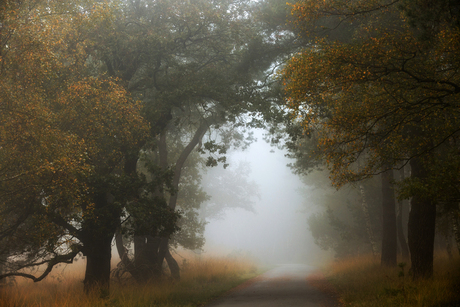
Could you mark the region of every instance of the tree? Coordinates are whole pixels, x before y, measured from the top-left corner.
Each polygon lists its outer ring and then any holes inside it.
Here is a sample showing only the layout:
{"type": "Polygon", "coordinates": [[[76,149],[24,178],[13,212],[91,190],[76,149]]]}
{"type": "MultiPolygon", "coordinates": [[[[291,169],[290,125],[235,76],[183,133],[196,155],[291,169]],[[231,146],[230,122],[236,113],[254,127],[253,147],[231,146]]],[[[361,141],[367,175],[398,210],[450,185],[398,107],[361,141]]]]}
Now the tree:
{"type": "MultiPolygon", "coordinates": [[[[57,47],[54,38],[59,35],[50,31],[42,31],[41,25],[30,18],[34,9],[20,3],[11,1],[2,4],[1,51],[1,104],[2,110],[1,165],[1,219],[2,258],[8,261],[8,255],[17,261],[6,263],[6,272],[10,273],[37,261],[42,261],[44,256],[50,256],[49,262],[67,261],[76,254],[72,251],[68,254],[70,258],[53,256],[53,252],[63,245],[63,250],[69,252],[59,240],[63,234],[61,229],[42,217],[49,209],[40,201],[48,195],[59,195],[63,198],[78,198],[82,187],[76,180],[80,174],[84,174],[90,170],[84,165],[83,144],[71,135],[64,132],[56,125],[56,119],[49,103],[54,97],[53,93],[63,83],[53,83],[55,77],[50,70],[62,68],[62,62],[54,59],[50,51],[57,47]],[[36,38],[35,33],[41,33],[42,42],[36,38]]],[[[73,210],[71,206],[62,206],[63,211],[73,210]]],[[[48,21],[48,25],[53,25],[52,21],[48,21]]]]}
{"type": "Polygon", "coordinates": [[[360,183],[360,188],[349,185],[337,190],[329,184],[328,174],[327,170],[317,171],[311,171],[307,176],[302,176],[302,180],[308,187],[305,194],[306,201],[309,205],[314,204],[321,210],[313,214],[307,219],[308,227],[316,243],[321,249],[333,251],[336,258],[348,257],[371,253],[375,256],[381,250],[376,241],[382,237],[382,228],[379,222],[381,216],[380,212],[382,199],[379,195],[379,181],[375,179],[367,180],[360,183]],[[365,210],[363,206],[363,196],[365,201],[365,210]]]}
{"type": "MultiPolygon", "coordinates": [[[[140,106],[116,80],[100,74],[98,55],[93,47],[94,32],[109,25],[112,19],[113,3],[87,6],[83,3],[73,6],[61,6],[63,2],[9,2],[3,16],[2,25],[1,79],[2,111],[1,177],[2,207],[1,235],[10,265],[9,270],[0,277],[16,275],[40,281],[60,262],[71,262],[80,251],[87,258],[87,264],[84,284],[87,291],[97,287],[108,290],[110,274],[111,242],[128,205],[157,208],[158,204],[137,193],[144,183],[137,175],[135,166],[139,152],[147,137],[148,125],[140,115],[140,106]],[[31,267],[47,263],[47,269],[38,277],[20,272],[22,268],[31,267]]],[[[171,213],[158,228],[175,223],[176,215],[171,213]]]]}
{"type": "Polygon", "coordinates": [[[227,209],[238,208],[253,212],[254,199],[260,196],[258,192],[258,187],[256,183],[248,180],[251,169],[248,163],[240,160],[237,165],[232,165],[225,170],[218,169],[214,168],[207,171],[203,185],[204,190],[209,196],[209,200],[204,203],[200,209],[200,214],[203,219],[217,219],[222,217],[227,209]]]}
{"type": "MultiPolygon", "coordinates": [[[[409,224],[409,246],[411,251],[412,269],[415,278],[432,275],[434,228],[436,201],[443,198],[442,186],[430,183],[437,178],[440,157],[446,154],[438,149],[448,147],[458,136],[458,110],[457,99],[459,84],[457,79],[458,63],[458,28],[442,22],[429,44],[417,37],[417,29],[412,29],[397,7],[396,2],[405,7],[405,2],[355,1],[347,5],[334,1],[318,4],[306,1],[293,5],[293,12],[298,17],[300,30],[309,30],[309,22],[332,16],[339,16],[341,22],[357,21],[355,41],[344,43],[321,38],[312,47],[293,57],[283,72],[289,105],[293,112],[302,116],[306,127],[318,129],[320,143],[319,149],[331,169],[333,182],[338,186],[350,181],[356,181],[410,162],[413,177],[406,181],[404,197],[412,196],[409,224]],[[364,157],[365,162],[358,165],[358,157],[364,157]],[[380,20],[392,20],[392,27],[380,20]]],[[[457,163],[458,155],[451,155],[449,163],[457,163]]]]}
{"type": "MultiPolygon", "coordinates": [[[[275,45],[287,39],[283,36],[271,35],[276,29],[270,31],[264,28],[264,22],[251,13],[258,7],[252,2],[220,0],[216,1],[133,1],[124,7],[115,31],[101,35],[100,53],[104,55],[104,63],[110,75],[122,79],[129,91],[143,101],[145,115],[151,125],[152,147],[145,149],[151,152],[157,169],[163,172],[172,171],[170,185],[157,186],[155,190],[149,191],[153,196],[165,200],[172,211],[177,209],[178,192],[186,161],[194,149],[199,148],[210,155],[206,163],[210,166],[225,162],[224,154],[231,144],[241,143],[241,132],[246,120],[243,115],[255,115],[268,109],[269,101],[264,98],[269,95],[266,72],[275,58],[286,50],[275,45]],[[172,154],[172,139],[177,135],[180,141],[172,154]],[[219,131],[216,137],[207,132],[219,131]]],[[[136,257],[146,251],[144,259],[137,262],[151,269],[143,270],[138,279],[144,281],[161,275],[163,259],[168,252],[168,238],[155,235],[147,237],[138,232],[139,238],[135,239],[135,256],[132,262],[126,261],[126,267],[133,267],[130,263],[136,264],[136,257]]]]}
{"type": "MultiPolygon", "coordinates": [[[[357,253],[361,253],[370,246],[369,252],[376,256],[380,249],[377,243],[381,228],[376,225],[375,206],[377,201],[383,203],[386,195],[380,198],[376,195],[383,194],[388,190],[375,191],[374,184],[369,184],[369,180],[348,184],[347,188],[343,187],[344,192],[338,193],[324,178],[320,179],[317,174],[327,174],[326,166],[323,157],[315,151],[318,144],[317,133],[313,130],[305,131],[299,122],[291,122],[289,117],[285,131],[290,135],[285,140],[284,146],[288,149],[288,156],[295,161],[289,164],[294,173],[300,175],[306,185],[315,187],[313,193],[318,189],[328,196],[318,197],[312,203],[323,205],[326,209],[323,213],[313,214],[308,221],[312,234],[318,245],[324,249],[334,249],[337,257],[342,257],[357,253]],[[349,225],[352,221],[360,227],[353,227],[349,225]],[[333,197],[327,194],[338,194],[333,197]],[[358,247],[357,243],[365,246],[358,247]],[[339,208],[340,205],[347,208],[339,208]]],[[[382,253],[387,247],[382,244],[382,253]]],[[[396,257],[396,251],[393,247],[393,251],[396,257]]],[[[382,179],[382,183],[389,182],[382,179]]],[[[276,139],[283,138],[277,135],[276,139]]]]}

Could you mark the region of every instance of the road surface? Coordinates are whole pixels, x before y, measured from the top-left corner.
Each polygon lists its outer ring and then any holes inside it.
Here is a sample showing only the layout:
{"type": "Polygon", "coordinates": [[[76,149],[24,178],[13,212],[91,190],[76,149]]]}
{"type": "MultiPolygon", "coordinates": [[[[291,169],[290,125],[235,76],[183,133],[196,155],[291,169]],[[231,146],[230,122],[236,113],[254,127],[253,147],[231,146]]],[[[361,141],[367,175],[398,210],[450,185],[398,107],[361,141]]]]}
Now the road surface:
{"type": "Polygon", "coordinates": [[[321,278],[315,273],[316,269],[310,266],[298,264],[281,265],[247,282],[226,294],[206,307],[233,307],[237,306],[242,307],[275,307],[279,306],[286,307],[332,307],[339,306],[334,299],[331,294],[323,290],[321,278]]]}

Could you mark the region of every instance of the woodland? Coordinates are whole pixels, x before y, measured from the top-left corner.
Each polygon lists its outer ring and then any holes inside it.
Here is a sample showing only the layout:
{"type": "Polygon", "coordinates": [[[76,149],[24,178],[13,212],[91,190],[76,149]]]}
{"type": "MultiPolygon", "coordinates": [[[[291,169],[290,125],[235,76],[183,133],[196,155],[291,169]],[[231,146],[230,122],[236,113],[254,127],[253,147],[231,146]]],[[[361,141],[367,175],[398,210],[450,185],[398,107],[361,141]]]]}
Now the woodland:
{"type": "Polygon", "coordinates": [[[294,3],[276,0],[63,0],[4,0],[0,7],[0,280],[15,276],[39,282],[48,276],[55,266],[84,256],[86,260],[84,291],[109,291],[111,277],[112,241],[116,244],[122,268],[139,284],[164,278],[166,263],[171,278],[180,279],[180,267],[172,252],[177,247],[193,250],[203,248],[206,219],[217,216],[227,207],[251,208],[251,186],[246,182],[244,169],[212,182],[211,193],[203,191],[202,169],[226,165],[227,150],[243,148],[252,143],[251,128],[265,128],[268,141],[287,150],[293,161],[290,166],[310,186],[323,187],[321,198],[325,210],[309,217],[308,224],[316,243],[325,249],[332,249],[337,257],[369,253],[381,256],[381,266],[396,267],[398,257],[408,260],[414,280],[432,277],[434,246],[450,251],[460,248],[459,215],[460,187],[459,120],[460,66],[460,4],[453,0],[353,0],[301,1],[294,3]],[[46,266],[40,274],[30,273],[31,267],[46,266]]]}

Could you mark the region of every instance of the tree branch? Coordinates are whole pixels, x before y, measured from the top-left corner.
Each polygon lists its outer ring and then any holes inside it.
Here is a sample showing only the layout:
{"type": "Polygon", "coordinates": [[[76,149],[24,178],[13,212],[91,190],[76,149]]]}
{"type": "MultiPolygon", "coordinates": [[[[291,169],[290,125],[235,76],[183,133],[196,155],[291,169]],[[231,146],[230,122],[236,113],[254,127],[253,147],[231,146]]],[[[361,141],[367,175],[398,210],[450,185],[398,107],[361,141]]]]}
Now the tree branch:
{"type": "Polygon", "coordinates": [[[47,263],[49,263],[45,271],[41,275],[37,277],[31,274],[19,272],[8,273],[0,275],[0,280],[12,276],[18,276],[30,279],[34,281],[34,282],[38,282],[44,279],[52,270],[54,266],[60,263],[68,263],[68,264],[72,263],[75,257],[81,250],[81,246],[77,245],[73,245],[80,247],[75,249],[71,253],[64,255],[57,255],[53,258],[47,261],[40,262],[21,267],[24,268],[41,265],[47,263]]]}
{"type": "MultiPolygon", "coordinates": [[[[184,149],[178,159],[177,159],[174,171],[174,175],[172,185],[174,189],[178,189],[179,182],[181,175],[182,168],[187,158],[196,146],[202,139],[204,135],[210,126],[216,122],[217,122],[216,116],[212,116],[209,118],[203,119],[199,127],[195,132],[193,137],[188,144],[184,149]]],[[[169,205],[171,209],[175,209],[177,200],[177,193],[174,193],[170,198],[169,205]]]]}

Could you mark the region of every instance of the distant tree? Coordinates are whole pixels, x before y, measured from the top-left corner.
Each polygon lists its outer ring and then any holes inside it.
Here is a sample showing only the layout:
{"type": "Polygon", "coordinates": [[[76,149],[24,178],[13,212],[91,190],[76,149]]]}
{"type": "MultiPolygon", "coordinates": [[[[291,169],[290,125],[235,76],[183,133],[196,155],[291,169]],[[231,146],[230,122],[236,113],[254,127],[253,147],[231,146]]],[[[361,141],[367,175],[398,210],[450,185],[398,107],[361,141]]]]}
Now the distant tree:
{"type": "MultiPolygon", "coordinates": [[[[282,139],[281,133],[287,132],[288,136],[280,144],[288,150],[288,156],[294,160],[289,165],[293,172],[299,175],[307,186],[313,187],[313,191],[322,191],[326,196],[318,197],[311,202],[324,207],[325,212],[315,214],[309,218],[310,230],[315,238],[318,245],[324,249],[334,248],[337,258],[355,253],[361,253],[368,247],[358,248],[357,243],[372,247],[369,250],[375,257],[380,250],[377,243],[381,227],[375,223],[381,219],[376,219],[380,212],[372,209],[378,202],[383,202],[383,198],[379,196],[385,191],[376,192],[368,183],[362,182],[347,185],[344,193],[336,192],[327,176],[328,172],[321,154],[316,151],[318,144],[318,136],[314,130],[306,130],[297,122],[291,122],[289,116],[286,127],[276,132],[276,139],[282,139]],[[352,231],[347,226],[353,219],[361,226],[352,231]],[[326,241],[333,245],[322,245],[323,232],[328,235],[326,241]],[[338,194],[329,201],[330,194],[338,194]],[[349,242],[353,236],[355,244],[349,242]],[[349,248],[344,248],[343,244],[348,244],[349,248]],[[339,204],[346,208],[339,209],[339,204]],[[337,219],[336,215],[342,217],[337,219]],[[360,212],[355,212],[356,208],[360,212]],[[347,216],[344,221],[343,216],[347,216]]],[[[306,195],[306,198],[310,200],[310,196],[306,195]]],[[[382,249],[386,248],[382,244],[382,249]]],[[[396,255],[396,249],[393,254],[396,255]]]]}
{"type": "Polygon", "coordinates": [[[333,251],[336,258],[346,257],[379,252],[380,248],[375,242],[382,237],[382,229],[380,221],[381,212],[381,202],[382,198],[378,197],[380,186],[378,180],[367,180],[361,184],[366,203],[366,211],[362,208],[363,196],[360,189],[349,185],[337,191],[328,181],[328,172],[324,170],[322,171],[312,171],[307,175],[302,177],[302,181],[309,187],[305,194],[305,201],[310,206],[314,205],[319,211],[310,216],[307,221],[309,229],[316,243],[321,249],[333,251]]]}
{"type": "Polygon", "coordinates": [[[232,165],[225,170],[214,168],[207,171],[205,177],[203,184],[204,191],[209,195],[209,199],[200,208],[200,215],[204,220],[222,218],[226,210],[238,208],[253,212],[254,201],[259,196],[257,184],[253,181],[249,181],[249,177],[251,170],[250,166],[248,162],[240,161],[236,165],[232,165]]]}

